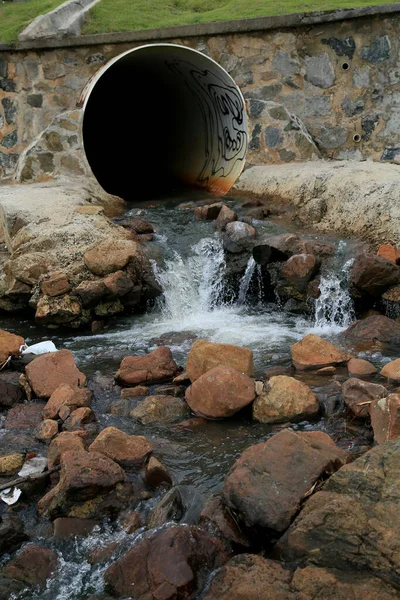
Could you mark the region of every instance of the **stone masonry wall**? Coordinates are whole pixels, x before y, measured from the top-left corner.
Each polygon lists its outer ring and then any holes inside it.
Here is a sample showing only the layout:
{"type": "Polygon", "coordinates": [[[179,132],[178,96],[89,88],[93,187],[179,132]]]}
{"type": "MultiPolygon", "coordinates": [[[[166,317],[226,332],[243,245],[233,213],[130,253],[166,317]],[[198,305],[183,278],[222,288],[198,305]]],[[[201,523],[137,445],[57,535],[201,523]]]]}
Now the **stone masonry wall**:
{"type": "MultiPolygon", "coordinates": [[[[320,156],[327,158],[400,162],[400,11],[340,21],[246,33],[229,33],[164,40],[192,47],[206,53],[222,65],[240,86],[247,101],[251,127],[248,162],[252,164],[278,163],[314,159],[320,156]]],[[[147,42],[134,42],[29,50],[0,46],[0,177],[14,173],[20,156],[52,122],[59,114],[75,109],[82,90],[91,76],[112,57],[147,42]]],[[[52,155],[58,151],[54,136],[48,141],[43,138],[40,147],[49,178],[51,174],[52,155]]],[[[116,105],[110,107],[101,125],[104,129],[104,144],[107,145],[107,131],[113,125],[113,111],[118,110],[118,89],[115,89],[116,105]]]]}

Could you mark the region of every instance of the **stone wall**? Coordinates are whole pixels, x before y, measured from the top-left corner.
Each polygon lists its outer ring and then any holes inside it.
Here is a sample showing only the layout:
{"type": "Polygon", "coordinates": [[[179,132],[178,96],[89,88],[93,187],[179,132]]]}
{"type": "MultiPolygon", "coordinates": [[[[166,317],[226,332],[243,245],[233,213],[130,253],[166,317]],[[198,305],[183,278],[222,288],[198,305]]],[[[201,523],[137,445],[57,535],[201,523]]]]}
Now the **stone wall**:
{"type": "MultiPolygon", "coordinates": [[[[215,33],[217,24],[210,24],[208,36],[206,25],[201,36],[195,26],[180,29],[185,35],[164,37],[178,29],[161,31],[159,39],[192,47],[206,53],[222,65],[240,86],[247,101],[251,127],[248,161],[252,164],[280,163],[314,159],[319,156],[326,158],[400,162],[400,6],[396,5],[378,10],[344,11],[348,18],[340,20],[322,16],[313,24],[304,25],[305,19],[291,19],[291,27],[281,18],[269,19],[270,26],[260,30],[260,23],[247,26],[248,31],[229,33],[225,24],[222,33],[215,33]]],[[[24,161],[32,144],[36,149],[36,160],[46,165],[54,163],[52,156],[57,151],[53,136],[42,137],[39,147],[35,141],[57,116],[76,107],[82,90],[90,77],[109,59],[129,49],[146,43],[146,33],[121,35],[91,36],[66,42],[34,44],[35,48],[23,44],[0,46],[0,176],[15,173],[19,158],[24,151],[24,161]]],[[[115,89],[116,102],[103,117],[104,144],[107,145],[107,130],[113,124],[113,111],[118,110],[118,89],[115,89]]],[[[40,178],[52,177],[53,173],[47,165],[40,178]]],[[[153,44],[158,38],[148,31],[147,37],[153,44]]],[[[31,173],[32,169],[23,169],[19,164],[19,172],[31,173]]]]}

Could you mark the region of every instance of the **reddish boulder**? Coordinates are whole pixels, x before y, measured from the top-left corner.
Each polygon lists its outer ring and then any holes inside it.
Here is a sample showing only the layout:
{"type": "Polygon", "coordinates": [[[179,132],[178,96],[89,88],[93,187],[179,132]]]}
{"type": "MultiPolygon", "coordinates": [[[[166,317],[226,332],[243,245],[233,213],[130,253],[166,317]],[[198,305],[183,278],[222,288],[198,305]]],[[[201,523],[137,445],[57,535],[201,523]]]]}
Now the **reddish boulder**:
{"type": "Polygon", "coordinates": [[[42,423],[42,412],[45,404],[31,404],[15,404],[8,412],[4,424],[4,429],[33,429],[42,423]]]}
{"type": "Polygon", "coordinates": [[[51,443],[48,450],[47,460],[48,462],[48,468],[50,469],[59,464],[61,456],[68,451],[79,451],[85,449],[81,435],[77,432],[61,432],[51,443]]]}
{"type": "Polygon", "coordinates": [[[400,434],[400,394],[394,393],[373,401],[369,406],[369,411],[371,419],[371,423],[374,433],[374,440],[379,444],[392,439],[397,438],[400,434]]]}
{"type": "Polygon", "coordinates": [[[154,229],[151,223],[143,219],[132,217],[128,217],[130,218],[126,218],[119,222],[119,225],[127,229],[129,229],[140,235],[154,233],[154,229]]]}
{"type": "Polygon", "coordinates": [[[252,402],[255,398],[255,387],[254,380],[250,378],[246,375],[229,366],[224,365],[220,365],[210,370],[199,378],[187,389],[185,397],[188,404],[194,413],[205,418],[214,419],[228,417],[234,414],[252,402]]]}
{"type": "Polygon", "coordinates": [[[95,280],[93,281],[85,281],[80,283],[74,290],[76,294],[80,297],[83,307],[86,308],[93,307],[99,303],[104,297],[107,293],[107,289],[105,284],[103,280],[95,280]]]}
{"type": "Polygon", "coordinates": [[[71,412],[80,407],[87,407],[91,406],[92,394],[91,390],[84,388],[72,387],[71,385],[63,383],[58,386],[52,394],[43,410],[43,418],[50,419],[56,419],[59,415],[60,408],[63,406],[67,406],[71,412]]]}
{"type": "Polygon", "coordinates": [[[170,424],[183,419],[189,415],[190,411],[188,406],[184,400],[170,396],[159,396],[155,395],[147,398],[136,406],[130,413],[131,417],[140,421],[143,425],[154,424],[170,424]]]}
{"type": "Polygon", "coordinates": [[[20,384],[20,374],[16,372],[12,371],[0,372],[0,407],[10,407],[17,403],[22,402],[24,399],[25,395],[23,387],[20,384]]]}
{"type": "Polygon", "coordinates": [[[210,571],[214,570],[224,564],[229,557],[222,543],[217,539],[210,536],[199,528],[191,526],[180,527],[176,526],[157,533],[141,541],[109,567],[104,574],[106,592],[115,597],[128,597],[134,600],[160,599],[193,600],[201,590],[210,571]]]}
{"type": "Polygon", "coordinates": [[[254,227],[241,221],[236,221],[226,224],[225,231],[223,238],[224,249],[231,253],[238,253],[251,250],[255,243],[255,240],[257,236],[257,232],[254,227]]]}
{"type": "Polygon", "coordinates": [[[342,388],[343,401],[349,410],[357,417],[366,418],[369,416],[369,407],[372,402],[376,400],[387,396],[387,391],[385,387],[381,385],[368,382],[355,378],[351,378],[343,383],[342,388]]]}
{"type": "Polygon", "coordinates": [[[145,386],[135,386],[137,387],[129,388],[125,388],[121,390],[120,396],[122,399],[139,397],[142,396],[148,396],[149,394],[149,388],[145,386]]]}
{"type": "Polygon", "coordinates": [[[135,258],[138,254],[138,246],[134,241],[121,239],[119,240],[109,239],[98,243],[95,247],[84,254],[84,262],[88,269],[95,275],[104,276],[122,269],[127,266],[131,259],[135,258]]]}
{"type": "Polygon", "coordinates": [[[294,378],[283,375],[279,375],[270,378],[266,386],[266,391],[262,391],[253,404],[253,415],[254,419],[262,423],[276,423],[315,417],[319,412],[320,408],[318,400],[316,396],[306,384],[294,378]]]}
{"type": "Polygon", "coordinates": [[[54,551],[46,547],[35,544],[26,545],[16,556],[6,564],[1,573],[4,577],[22,582],[31,587],[39,586],[42,590],[45,586],[46,582],[57,569],[57,556],[54,551]]]}
{"type": "Polygon", "coordinates": [[[396,285],[400,280],[400,268],[391,262],[385,259],[375,255],[361,254],[355,260],[351,269],[350,278],[350,283],[361,293],[374,297],[379,297],[390,287],[396,285]]]}
{"type": "Polygon", "coordinates": [[[66,539],[79,536],[88,536],[92,531],[98,522],[93,519],[83,519],[75,518],[61,517],[54,520],[53,525],[53,534],[56,539],[66,539]]]}
{"type": "Polygon", "coordinates": [[[228,344],[219,344],[200,339],[193,344],[188,355],[186,369],[189,378],[192,383],[208,371],[220,365],[225,365],[233,368],[242,373],[244,373],[250,377],[254,376],[253,354],[250,349],[228,344]]]}
{"type": "Polygon", "coordinates": [[[133,284],[132,280],[125,272],[121,271],[116,272],[111,274],[104,279],[104,283],[107,289],[109,294],[113,296],[122,297],[129,293],[133,288],[133,284]]]}
{"type": "Polygon", "coordinates": [[[89,447],[89,452],[98,452],[107,456],[119,464],[123,467],[135,467],[140,468],[152,451],[152,444],[143,436],[139,436],[129,435],[114,427],[108,427],[100,433],[89,447]]]}
{"type": "Polygon", "coordinates": [[[41,281],[40,288],[43,293],[48,296],[54,297],[68,293],[71,289],[71,286],[66,275],[63,273],[55,273],[48,278],[41,281]]]}
{"type": "Polygon", "coordinates": [[[35,432],[35,437],[39,440],[44,442],[48,442],[58,434],[58,425],[57,421],[50,419],[45,419],[37,428],[35,432]]]}
{"type": "Polygon", "coordinates": [[[219,495],[211,498],[204,507],[200,515],[200,522],[208,531],[221,537],[240,549],[247,548],[251,545],[248,537],[242,531],[232,513],[226,506],[219,495]]]}
{"type": "MultiPolygon", "coordinates": [[[[69,414],[65,413],[63,415],[64,421],[63,426],[63,430],[68,431],[72,431],[85,430],[87,425],[95,422],[96,420],[95,416],[92,410],[88,407],[82,407],[73,411],[69,414]]],[[[97,427],[95,427],[93,431],[97,431],[97,427]]],[[[91,432],[93,428],[89,428],[91,432]]]]}
{"type": "Polygon", "coordinates": [[[135,386],[139,384],[152,384],[166,381],[174,377],[177,373],[179,369],[172,357],[171,350],[167,347],[161,346],[147,355],[139,356],[128,356],[122,360],[120,367],[115,376],[116,380],[123,385],[128,386],[135,386]]]}
{"type": "Polygon", "coordinates": [[[10,356],[19,356],[19,352],[20,346],[25,343],[24,338],[4,330],[0,330],[0,365],[6,361],[10,356]]]}
{"type": "Polygon", "coordinates": [[[197,220],[214,220],[218,217],[223,206],[219,201],[218,203],[214,203],[209,205],[201,206],[195,208],[195,216],[197,220]]]}
{"type": "Polygon", "coordinates": [[[374,315],[364,319],[355,321],[344,332],[344,337],[352,340],[372,342],[377,341],[385,343],[397,342],[400,338],[400,323],[398,323],[392,319],[381,315],[374,315]]]}
{"type": "Polygon", "coordinates": [[[30,384],[34,392],[38,398],[49,398],[61,383],[69,384],[72,387],[82,386],[86,384],[86,376],[77,369],[72,353],[68,350],[60,350],[60,351],[44,354],[37,357],[26,366],[26,374],[30,384]]]}
{"type": "Polygon", "coordinates": [[[365,377],[369,377],[378,373],[378,371],[373,364],[366,360],[357,358],[352,358],[348,361],[347,366],[348,372],[350,377],[355,377],[360,378],[365,377]]]}
{"type": "Polygon", "coordinates": [[[349,360],[350,356],[344,351],[316,335],[312,334],[308,334],[301,340],[290,347],[293,362],[297,370],[318,369],[326,366],[343,364],[349,360]]]}
{"type": "Polygon", "coordinates": [[[380,245],[377,251],[377,256],[387,260],[388,261],[393,263],[396,264],[397,260],[397,251],[396,249],[393,245],[389,244],[382,244],[384,245],[380,245]]]}
{"type": "Polygon", "coordinates": [[[319,264],[313,254],[295,254],[286,261],[282,266],[280,270],[280,275],[284,281],[283,286],[288,285],[293,287],[300,292],[305,292],[308,283],[318,270],[319,268],[319,264]]]}
{"type": "Polygon", "coordinates": [[[237,215],[235,212],[225,205],[223,205],[216,219],[215,227],[220,230],[225,230],[227,224],[233,222],[237,220],[237,215]]]}
{"type": "Polygon", "coordinates": [[[155,489],[161,485],[165,485],[168,486],[172,485],[172,480],[171,476],[165,466],[153,456],[152,456],[147,464],[144,476],[144,480],[147,485],[155,489]]]}
{"type": "Polygon", "coordinates": [[[386,378],[391,381],[400,382],[400,358],[390,362],[385,365],[382,369],[380,373],[381,376],[386,378]]]}
{"type": "Polygon", "coordinates": [[[289,430],[283,430],[264,442],[250,447],[242,453],[231,469],[224,483],[223,496],[228,507],[235,511],[247,527],[266,529],[270,534],[280,535],[285,531],[298,512],[301,502],[313,486],[321,477],[334,472],[346,463],[348,457],[344,451],[336,447],[329,436],[321,432],[295,433],[289,430]]]}

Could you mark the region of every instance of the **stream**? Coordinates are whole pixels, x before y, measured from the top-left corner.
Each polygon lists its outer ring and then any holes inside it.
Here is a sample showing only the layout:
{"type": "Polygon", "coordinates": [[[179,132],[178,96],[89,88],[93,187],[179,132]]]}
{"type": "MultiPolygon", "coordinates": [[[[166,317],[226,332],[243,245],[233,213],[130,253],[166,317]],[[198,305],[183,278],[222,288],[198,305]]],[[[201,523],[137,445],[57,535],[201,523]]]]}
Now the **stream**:
{"type": "MultiPolygon", "coordinates": [[[[114,426],[130,434],[144,435],[152,441],[155,455],[165,464],[172,476],[175,485],[179,485],[186,507],[183,523],[195,524],[206,501],[218,491],[231,465],[246,447],[266,439],[282,427],[252,422],[250,410],[223,421],[209,421],[193,431],[169,427],[144,426],[127,417],[108,413],[109,406],[119,399],[119,389],[100,390],[96,383],[103,376],[114,376],[123,356],[146,353],[161,345],[169,345],[177,363],[183,366],[193,341],[199,338],[251,348],[254,354],[256,377],[265,378],[265,372],[270,366],[290,366],[290,345],[311,332],[337,344],[339,335],[355,318],[352,302],[347,289],[347,278],[357,246],[357,242],[318,237],[335,245],[336,251],[321,273],[320,294],[310,315],[300,315],[285,310],[279,300],[268,301],[260,267],[250,258],[237,286],[238,293],[230,294],[225,282],[226,259],[220,235],[213,222],[195,220],[190,198],[180,196],[144,206],[131,204],[127,216],[138,216],[151,222],[156,232],[153,242],[149,243],[156,277],[165,292],[144,314],[116,317],[97,335],[66,330],[47,330],[14,318],[0,319],[0,327],[25,336],[28,345],[50,338],[59,349],[66,348],[72,351],[79,367],[95,385],[93,408],[99,422],[99,429],[114,426]]],[[[103,573],[112,560],[94,566],[87,561],[90,550],[118,541],[119,545],[112,559],[120,555],[139,540],[155,531],[142,530],[128,535],[114,523],[102,522],[89,537],[69,541],[52,539],[49,524],[36,516],[35,507],[21,511],[34,540],[56,550],[62,565],[58,575],[47,583],[47,590],[18,597],[48,600],[81,600],[99,597],[103,589],[103,573]]],[[[312,387],[324,408],[319,422],[302,422],[291,426],[295,430],[322,430],[330,434],[338,444],[357,455],[359,448],[371,442],[343,413],[340,395],[332,386],[332,378],[304,374],[301,378],[312,387]]],[[[276,219],[255,222],[258,234],[266,233],[277,234],[287,231],[276,219]]],[[[363,355],[377,365],[383,364],[388,358],[377,352],[363,355]]],[[[241,213],[239,199],[224,198],[225,203],[241,213]]],[[[156,497],[138,508],[147,513],[156,502],[156,497]]],[[[0,440],[6,431],[0,429],[0,440]]],[[[37,447],[43,454],[43,445],[37,447]]]]}

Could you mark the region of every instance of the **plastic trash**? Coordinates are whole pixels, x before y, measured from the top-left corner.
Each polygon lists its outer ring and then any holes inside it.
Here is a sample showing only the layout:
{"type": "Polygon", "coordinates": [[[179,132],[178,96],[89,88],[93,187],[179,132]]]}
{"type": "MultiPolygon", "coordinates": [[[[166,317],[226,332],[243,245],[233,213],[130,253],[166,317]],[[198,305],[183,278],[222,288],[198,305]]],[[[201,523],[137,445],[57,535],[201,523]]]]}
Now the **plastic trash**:
{"type": "Polygon", "coordinates": [[[32,475],[39,474],[43,472],[47,465],[47,458],[42,456],[36,456],[26,461],[18,474],[21,477],[26,477],[32,475]]]}
{"type": "Polygon", "coordinates": [[[22,355],[27,354],[34,354],[38,355],[57,351],[56,347],[52,341],[45,341],[33,345],[28,347],[25,343],[22,347],[21,345],[20,351],[22,355]]]}
{"type": "Polygon", "coordinates": [[[21,495],[22,491],[19,488],[16,487],[12,488],[8,488],[4,490],[0,493],[0,497],[6,504],[11,505],[15,504],[18,500],[21,495]]]}

